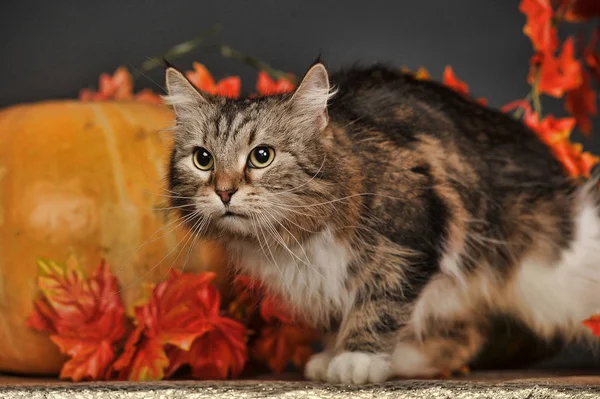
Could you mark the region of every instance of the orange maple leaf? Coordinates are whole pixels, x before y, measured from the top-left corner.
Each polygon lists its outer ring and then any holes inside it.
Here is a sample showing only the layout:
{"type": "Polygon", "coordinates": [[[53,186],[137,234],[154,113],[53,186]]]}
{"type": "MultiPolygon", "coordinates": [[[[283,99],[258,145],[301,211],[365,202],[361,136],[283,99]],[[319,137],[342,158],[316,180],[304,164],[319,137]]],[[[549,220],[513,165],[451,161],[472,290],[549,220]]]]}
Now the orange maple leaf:
{"type": "MultiPolygon", "coordinates": [[[[120,379],[135,380],[157,380],[163,378],[168,367],[172,372],[166,349],[174,348],[186,353],[190,351],[198,338],[210,333],[213,338],[233,340],[238,338],[233,328],[225,328],[233,323],[240,330],[245,331],[244,327],[238,322],[219,316],[220,297],[217,288],[210,283],[215,277],[215,273],[186,274],[173,270],[169,278],[156,287],[148,303],[135,308],[136,328],[127,341],[124,352],[113,366],[120,379]],[[231,333],[234,335],[223,338],[224,333],[231,333]],[[223,334],[216,334],[217,329],[223,334]]],[[[223,357],[207,359],[205,358],[197,360],[216,364],[222,363],[223,357]]],[[[227,365],[237,371],[243,364],[227,365]]],[[[175,359],[179,364],[183,364],[183,359],[175,359]]]]}
{"type": "MultiPolygon", "coordinates": [[[[443,75],[443,84],[460,94],[469,99],[469,88],[467,84],[456,77],[452,67],[449,65],[447,65],[444,70],[443,75]]],[[[484,98],[479,98],[475,101],[482,105],[487,105],[487,100],[484,98]]]]}
{"type": "Polygon", "coordinates": [[[529,37],[536,51],[547,53],[553,53],[556,49],[558,45],[558,37],[557,30],[553,23],[554,11],[549,0],[522,0],[519,6],[519,10],[527,16],[526,24],[523,29],[523,33],[529,37]]]}
{"type": "Polygon", "coordinates": [[[590,116],[597,115],[596,93],[592,88],[589,74],[583,70],[582,77],[582,84],[577,88],[568,92],[567,92],[565,100],[565,109],[576,118],[578,127],[584,134],[589,135],[591,131],[592,124],[590,116]]]}
{"type": "Polygon", "coordinates": [[[569,37],[563,44],[561,51],[558,57],[554,57],[551,53],[537,53],[532,56],[528,82],[534,85],[537,79],[537,90],[542,93],[558,98],[562,97],[566,91],[574,90],[582,84],[582,67],[580,62],[574,57],[575,51],[573,38],[569,37]]]}
{"type": "Polygon", "coordinates": [[[415,78],[418,80],[430,80],[431,78],[431,76],[425,67],[420,66],[415,74],[415,78]]]}
{"type": "Polygon", "coordinates": [[[194,61],[193,66],[193,71],[187,71],[185,74],[191,83],[198,89],[212,95],[234,98],[239,97],[241,86],[241,81],[239,77],[235,76],[228,77],[216,82],[208,70],[204,65],[194,61]]]}
{"type": "Polygon", "coordinates": [[[582,323],[591,330],[592,333],[597,336],[600,336],[600,315],[594,315],[589,318],[583,321],[582,323]]]}
{"type": "Polygon", "coordinates": [[[560,141],[566,140],[570,136],[571,132],[574,127],[576,122],[574,118],[560,118],[558,119],[551,115],[548,116],[542,120],[539,120],[538,113],[526,111],[523,121],[529,128],[533,130],[541,141],[550,146],[554,145],[560,141]]]}
{"type": "Polygon", "coordinates": [[[82,101],[97,101],[120,100],[134,100],[159,104],[163,103],[162,99],[156,94],[149,89],[145,89],[134,95],[133,92],[133,79],[126,67],[119,67],[112,76],[106,73],[102,73],[99,78],[99,86],[98,91],[86,88],[80,90],[79,99],[82,101]]]}
{"type": "Polygon", "coordinates": [[[38,260],[40,275],[37,283],[44,297],[35,301],[35,308],[27,321],[28,326],[39,331],[49,332],[51,340],[59,347],[60,351],[72,357],[62,367],[60,377],[79,381],[85,379],[95,380],[104,378],[106,371],[115,356],[115,345],[124,335],[126,331],[123,305],[118,294],[118,284],[116,278],[105,263],[101,263],[87,280],[74,260],[70,259],[66,264],[42,260],[38,260]]]}
{"type": "Polygon", "coordinates": [[[257,78],[256,89],[259,94],[263,96],[267,96],[271,95],[288,93],[294,90],[295,86],[289,79],[281,78],[274,80],[264,71],[260,71],[257,78]]]}
{"type": "Polygon", "coordinates": [[[550,115],[540,121],[537,114],[526,107],[523,121],[531,130],[535,132],[539,139],[550,147],[552,153],[556,159],[560,161],[567,173],[572,177],[589,177],[592,167],[599,162],[599,158],[587,152],[583,152],[581,144],[577,143],[570,143],[569,138],[570,134],[576,123],[575,118],[556,118],[550,115]]]}

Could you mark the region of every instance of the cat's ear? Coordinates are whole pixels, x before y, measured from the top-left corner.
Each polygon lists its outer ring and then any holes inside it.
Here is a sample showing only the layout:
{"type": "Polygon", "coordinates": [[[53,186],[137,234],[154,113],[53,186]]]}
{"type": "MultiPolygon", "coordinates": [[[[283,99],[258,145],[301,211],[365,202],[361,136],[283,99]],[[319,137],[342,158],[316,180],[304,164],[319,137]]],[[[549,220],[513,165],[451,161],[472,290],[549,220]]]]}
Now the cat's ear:
{"type": "Polygon", "coordinates": [[[167,67],[165,77],[167,95],[163,97],[166,103],[172,106],[178,118],[184,119],[189,116],[193,116],[200,106],[208,104],[207,98],[195,88],[187,78],[179,71],[172,67],[167,67]]]}
{"type": "Polygon", "coordinates": [[[326,68],[320,63],[315,64],[317,65],[312,66],[305,76],[293,95],[290,101],[294,110],[302,115],[303,119],[307,119],[316,122],[319,130],[323,130],[328,124],[328,119],[327,104],[330,97],[334,94],[330,90],[330,86],[328,74],[326,68]]]}

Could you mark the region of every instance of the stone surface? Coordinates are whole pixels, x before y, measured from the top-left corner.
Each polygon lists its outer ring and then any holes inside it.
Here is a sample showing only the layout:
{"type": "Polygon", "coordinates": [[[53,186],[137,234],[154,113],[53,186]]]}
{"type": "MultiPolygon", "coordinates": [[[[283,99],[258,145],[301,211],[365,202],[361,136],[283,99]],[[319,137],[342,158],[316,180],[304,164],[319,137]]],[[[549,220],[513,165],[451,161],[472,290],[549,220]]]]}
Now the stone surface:
{"type": "Polygon", "coordinates": [[[261,380],[241,381],[177,381],[142,383],[107,382],[97,383],[71,383],[45,378],[24,378],[8,376],[0,376],[0,398],[87,398],[91,399],[102,398],[130,399],[147,398],[215,398],[360,398],[521,398],[525,399],[574,397],[579,398],[593,398],[600,397],[600,371],[595,376],[589,371],[582,372],[566,371],[504,371],[502,372],[478,372],[459,378],[439,380],[410,380],[394,381],[383,384],[358,387],[346,386],[335,386],[298,380],[298,376],[292,375],[284,376],[286,380],[274,380],[271,376],[261,380]]]}

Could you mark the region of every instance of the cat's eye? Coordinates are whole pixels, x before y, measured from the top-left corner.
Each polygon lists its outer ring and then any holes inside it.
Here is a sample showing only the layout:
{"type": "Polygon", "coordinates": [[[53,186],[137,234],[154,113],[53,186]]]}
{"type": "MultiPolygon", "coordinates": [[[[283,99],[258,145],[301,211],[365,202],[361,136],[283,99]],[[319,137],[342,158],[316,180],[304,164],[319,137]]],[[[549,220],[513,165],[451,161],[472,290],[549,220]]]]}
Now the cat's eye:
{"type": "Polygon", "coordinates": [[[250,154],[249,161],[249,166],[256,168],[264,168],[270,165],[273,161],[275,157],[275,152],[273,148],[266,146],[259,146],[254,148],[250,154]]]}
{"type": "Polygon", "coordinates": [[[193,156],[193,161],[195,166],[199,169],[205,171],[211,170],[214,165],[214,160],[210,152],[204,148],[199,147],[194,150],[193,156]]]}

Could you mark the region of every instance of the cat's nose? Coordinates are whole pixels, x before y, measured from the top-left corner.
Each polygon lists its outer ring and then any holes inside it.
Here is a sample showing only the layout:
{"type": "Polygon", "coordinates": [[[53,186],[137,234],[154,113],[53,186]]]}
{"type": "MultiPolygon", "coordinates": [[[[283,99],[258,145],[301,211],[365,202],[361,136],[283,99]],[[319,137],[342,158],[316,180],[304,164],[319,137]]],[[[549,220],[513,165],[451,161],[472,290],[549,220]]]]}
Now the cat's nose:
{"type": "Polygon", "coordinates": [[[219,190],[216,190],[217,196],[218,194],[221,199],[221,200],[225,205],[229,204],[230,200],[233,195],[237,190],[237,188],[233,189],[219,190]]]}

